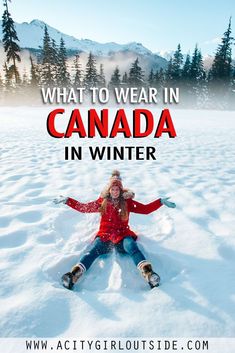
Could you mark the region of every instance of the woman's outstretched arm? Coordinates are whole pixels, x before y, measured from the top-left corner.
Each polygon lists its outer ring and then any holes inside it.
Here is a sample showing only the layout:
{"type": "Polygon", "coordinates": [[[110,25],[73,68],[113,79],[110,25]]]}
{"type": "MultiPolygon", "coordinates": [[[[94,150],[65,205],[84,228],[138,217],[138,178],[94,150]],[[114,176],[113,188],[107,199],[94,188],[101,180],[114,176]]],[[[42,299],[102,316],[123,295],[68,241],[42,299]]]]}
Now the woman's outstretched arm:
{"type": "Polygon", "coordinates": [[[94,201],[86,203],[82,203],[74,199],[69,197],[68,199],[67,197],[66,203],[68,206],[76,210],[77,211],[84,213],[92,213],[99,212],[100,207],[101,203],[101,198],[98,199],[94,201]]]}
{"type": "Polygon", "coordinates": [[[160,208],[163,204],[162,205],[161,200],[160,198],[148,204],[143,204],[134,200],[128,200],[129,207],[129,211],[134,213],[145,214],[149,214],[155,211],[160,208]]]}
{"type": "Polygon", "coordinates": [[[70,207],[80,212],[85,213],[90,213],[99,212],[99,210],[102,200],[102,198],[98,198],[97,200],[87,203],[82,203],[74,199],[69,197],[65,197],[61,195],[60,196],[54,199],[53,201],[55,204],[59,204],[61,203],[66,204],[70,207]]]}

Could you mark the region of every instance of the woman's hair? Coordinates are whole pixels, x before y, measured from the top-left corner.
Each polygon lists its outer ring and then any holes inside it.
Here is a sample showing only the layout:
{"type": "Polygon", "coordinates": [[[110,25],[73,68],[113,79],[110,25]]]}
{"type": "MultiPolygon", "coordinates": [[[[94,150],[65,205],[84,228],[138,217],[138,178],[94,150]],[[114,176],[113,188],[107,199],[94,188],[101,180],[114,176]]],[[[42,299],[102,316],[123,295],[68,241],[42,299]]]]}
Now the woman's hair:
{"type": "MultiPolygon", "coordinates": [[[[120,190],[120,194],[118,198],[118,206],[120,210],[120,217],[122,220],[126,220],[128,219],[127,204],[125,199],[123,196],[123,190],[120,190]]],[[[111,198],[110,192],[108,189],[105,194],[103,196],[103,200],[102,202],[99,210],[102,216],[106,211],[108,201],[112,199],[111,198]]]]}

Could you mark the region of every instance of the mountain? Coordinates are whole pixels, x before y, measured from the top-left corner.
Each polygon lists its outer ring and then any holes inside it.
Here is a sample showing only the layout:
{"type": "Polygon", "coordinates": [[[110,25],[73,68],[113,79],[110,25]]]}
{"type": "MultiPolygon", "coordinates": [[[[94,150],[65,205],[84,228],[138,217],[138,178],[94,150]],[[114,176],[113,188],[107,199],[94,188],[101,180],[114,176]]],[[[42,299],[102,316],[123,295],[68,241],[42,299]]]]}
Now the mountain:
{"type": "MultiPolygon", "coordinates": [[[[141,65],[146,75],[147,76],[151,69],[156,70],[167,67],[168,61],[160,56],[151,52],[150,50],[144,47],[141,43],[133,42],[126,44],[119,44],[114,42],[104,43],[100,43],[87,39],[78,39],[72,36],[63,33],[42,21],[35,19],[29,23],[25,22],[21,23],[15,23],[15,27],[20,43],[21,48],[24,48],[28,50],[34,55],[40,53],[42,46],[45,26],[47,26],[50,37],[54,39],[59,44],[61,37],[63,37],[69,56],[73,56],[78,53],[80,54],[81,64],[84,69],[87,58],[87,53],[92,52],[96,57],[97,65],[104,64],[107,79],[109,79],[116,65],[118,65],[122,74],[126,71],[128,72],[132,62],[138,57],[141,65]]],[[[0,21],[0,41],[2,38],[2,21],[0,21]]],[[[29,55],[24,49],[23,54],[25,57],[29,57],[29,55]]],[[[29,66],[29,59],[27,58],[26,71],[29,66]]],[[[4,55],[0,62],[1,66],[3,63],[4,55]]],[[[0,51],[2,45],[0,43],[0,51]]]]}
{"type": "MultiPolygon", "coordinates": [[[[72,36],[63,33],[44,22],[39,20],[34,20],[29,23],[25,22],[21,23],[22,24],[15,23],[15,27],[19,38],[21,47],[24,48],[32,48],[37,49],[41,47],[43,42],[44,30],[45,26],[47,26],[49,34],[58,44],[62,36],[64,40],[68,49],[77,50],[84,52],[92,52],[93,54],[98,56],[109,55],[114,52],[123,51],[127,51],[129,50],[141,55],[146,54],[152,54],[152,52],[146,48],[140,43],[133,42],[128,44],[121,45],[113,42],[107,43],[100,43],[87,39],[78,39],[72,36]]],[[[2,39],[2,29],[0,29],[0,39],[2,39]]]]}
{"type": "MultiPolygon", "coordinates": [[[[87,53],[91,52],[98,57],[109,57],[114,60],[118,53],[125,54],[128,56],[131,54],[139,57],[141,63],[141,58],[145,58],[145,63],[146,69],[150,66],[158,70],[161,67],[165,68],[167,65],[167,60],[158,55],[153,53],[148,49],[144,47],[141,43],[133,42],[126,44],[119,44],[114,42],[104,43],[100,43],[87,39],[78,39],[72,36],[63,33],[42,21],[35,19],[29,23],[25,22],[21,23],[15,23],[15,27],[20,41],[21,48],[40,49],[42,46],[45,26],[47,26],[50,37],[54,39],[58,44],[62,36],[68,49],[72,54],[79,53],[87,53]]],[[[1,20],[0,23],[0,41],[2,38],[2,33],[1,20]]]]}

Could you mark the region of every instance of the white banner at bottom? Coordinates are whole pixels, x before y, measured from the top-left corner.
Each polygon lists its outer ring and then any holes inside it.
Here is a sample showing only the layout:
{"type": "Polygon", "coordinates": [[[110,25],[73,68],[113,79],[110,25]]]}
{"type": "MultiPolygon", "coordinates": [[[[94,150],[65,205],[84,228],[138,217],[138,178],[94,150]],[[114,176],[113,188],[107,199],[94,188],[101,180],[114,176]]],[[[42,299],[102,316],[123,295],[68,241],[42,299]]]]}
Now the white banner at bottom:
{"type": "Polygon", "coordinates": [[[120,353],[137,352],[146,353],[159,352],[176,353],[174,352],[191,353],[230,353],[235,352],[235,338],[206,338],[202,337],[196,338],[141,338],[77,338],[72,337],[68,338],[0,338],[0,353],[50,353],[56,352],[66,353],[70,352],[95,353],[109,353],[122,352],[120,353]]]}

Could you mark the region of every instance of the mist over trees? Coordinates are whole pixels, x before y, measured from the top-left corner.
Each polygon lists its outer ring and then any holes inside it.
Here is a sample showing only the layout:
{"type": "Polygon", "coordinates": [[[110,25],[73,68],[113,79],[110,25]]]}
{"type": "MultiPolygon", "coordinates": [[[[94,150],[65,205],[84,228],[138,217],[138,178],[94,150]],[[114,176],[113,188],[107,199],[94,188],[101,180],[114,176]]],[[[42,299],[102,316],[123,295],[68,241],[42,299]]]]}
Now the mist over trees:
{"type": "Polygon", "coordinates": [[[16,98],[29,97],[39,96],[40,88],[44,87],[79,88],[83,87],[88,94],[90,87],[107,87],[111,92],[116,88],[136,87],[137,89],[153,87],[159,91],[159,104],[162,104],[160,93],[164,87],[180,88],[180,107],[193,108],[224,109],[235,109],[235,68],[232,59],[232,47],[235,41],[232,36],[231,19],[230,17],[228,27],[221,38],[221,42],[217,47],[211,68],[207,71],[204,67],[202,55],[197,43],[192,54],[183,55],[180,43],[169,60],[167,69],[155,70],[151,67],[148,73],[144,71],[137,56],[125,72],[121,72],[119,67],[115,65],[109,81],[106,77],[104,64],[97,65],[97,60],[93,53],[89,52],[85,68],[81,65],[79,53],[74,57],[72,64],[68,62],[67,48],[62,37],[58,44],[50,36],[45,25],[41,54],[37,57],[30,55],[30,70],[20,75],[17,65],[21,60],[19,43],[13,20],[8,10],[7,0],[4,0],[4,9],[2,26],[3,34],[3,45],[6,56],[6,60],[0,74],[0,89],[2,100],[9,98],[13,103],[16,98]]]}

